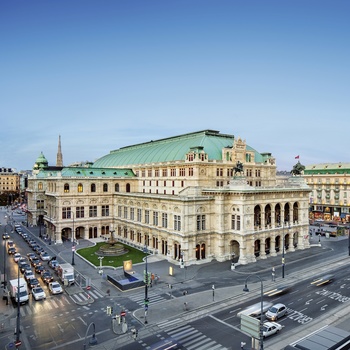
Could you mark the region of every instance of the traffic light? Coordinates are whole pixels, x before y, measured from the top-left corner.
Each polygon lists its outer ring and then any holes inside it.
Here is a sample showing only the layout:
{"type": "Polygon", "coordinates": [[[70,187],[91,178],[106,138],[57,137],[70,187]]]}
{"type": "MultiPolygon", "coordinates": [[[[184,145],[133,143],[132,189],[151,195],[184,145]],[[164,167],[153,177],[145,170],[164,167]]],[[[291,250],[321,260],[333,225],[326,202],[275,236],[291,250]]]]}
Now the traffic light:
{"type": "Polygon", "coordinates": [[[113,307],[109,306],[108,305],[106,311],[107,315],[112,315],[113,313],[113,307]]]}
{"type": "Polygon", "coordinates": [[[151,272],[148,272],[147,275],[147,284],[148,286],[151,285],[151,272]]]}
{"type": "Polygon", "coordinates": [[[147,298],[145,298],[144,301],[145,306],[148,306],[149,302],[149,299],[147,298]]]}
{"type": "Polygon", "coordinates": [[[148,285],[148,274],[144,269],[144,279],[143,280],[146,285],[148,285]]]}

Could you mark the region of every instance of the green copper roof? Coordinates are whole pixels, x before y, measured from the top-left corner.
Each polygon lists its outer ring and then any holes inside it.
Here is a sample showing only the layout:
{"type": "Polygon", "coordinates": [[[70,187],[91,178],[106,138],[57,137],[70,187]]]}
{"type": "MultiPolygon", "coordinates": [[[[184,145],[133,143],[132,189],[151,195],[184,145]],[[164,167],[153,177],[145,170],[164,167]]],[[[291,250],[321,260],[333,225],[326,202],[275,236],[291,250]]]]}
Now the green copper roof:
{"type": "Polygon", "coordinates": [[[135,176],[132,170],[128,169],[104,169],[92,167],[66,167],[61,170],[50,170],[40,171],[37,175],[38,178],[60,177],[65,178],[79,177],[84,178],[89,177],[87,178],[99,177],[97,178],[110,177],[133,177],[135,176]]]}
{"type": "Polygon", "coordinates": [[[350,172],[350,163],[322,163],[320,164],[306,165],[304,172],[305,175],[320,174],[349,174],[350,172]]]}
{"type": "MultiPolygon", "coordinates": [[[[232,147],[234,139],[234,135],[221,134],[217,131],[211,130],[206,130],[197,132],[190,133],[158,140],[125,147],[115,150],[95,161],[94,166],[106,168],[110,167],[129,166],[137,164],[155,163],[182,160],[186,160],[186,154],[191,150],[199,149],[207,153],[209,160],[222,160],[222,149],[228,147],[232,147]]],[[[255,162],[263,162],[264,157],[247,145],[247,150],[255,152],[255,162]]]]}

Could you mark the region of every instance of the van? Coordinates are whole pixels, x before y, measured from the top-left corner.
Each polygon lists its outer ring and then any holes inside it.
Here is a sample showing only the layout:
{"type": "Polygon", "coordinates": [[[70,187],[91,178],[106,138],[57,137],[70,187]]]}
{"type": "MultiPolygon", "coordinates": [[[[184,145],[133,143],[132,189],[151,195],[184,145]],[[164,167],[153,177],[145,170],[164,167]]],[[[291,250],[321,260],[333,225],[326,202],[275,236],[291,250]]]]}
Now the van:
{"type": "MultiPolygon", "coordinates": [[[[247,315],[245,316],[257,317],[261,315],[261,303],[259,302],[244,309],[237,313],[237,317],[241,317],[242,314],[247,315]]],[[[273,304],[270,302],[263,301],[263,313],[265,313],[273,304]]]]}

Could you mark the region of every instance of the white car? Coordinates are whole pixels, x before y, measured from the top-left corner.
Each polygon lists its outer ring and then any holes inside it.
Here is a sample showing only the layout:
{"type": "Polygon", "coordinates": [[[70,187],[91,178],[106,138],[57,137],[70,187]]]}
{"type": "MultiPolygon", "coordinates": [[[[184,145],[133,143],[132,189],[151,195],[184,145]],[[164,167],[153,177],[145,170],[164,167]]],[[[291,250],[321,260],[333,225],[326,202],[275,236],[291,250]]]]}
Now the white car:
{"type": "Polygon", "coordinates": [[[51,257],[47,252],[42,252],[40,255],[40,259],[44,261],[48,261],[52,258],[51,257]]]}
{"type": "Polygon", "coordinates": [[[49,282],[48,288],[49,286],[49,290],[51,294],[59,294],[63,293],[63,290],[61,286],[58,282],[51,282],[50,284],[49,282]]]}
{"type": "Polygon", "coordinates": [[[46,299],[46,294],[42,287],[38,286],[39,287],[35,287],[32,289],[32,293],[33,297],[36,301],[39,300],[46,299]]]}
{"type": "Polygon", "coordinates": [[[19,253],[15,253],[13,257],[15,262],[18,262],[21,257],[21,254],[19,253]]]}
{"type": "Polygon", "coordinates": [[[283,328],[281,324],[274,322],[264,322],[263,327],[263,336],[264,338],[272,335],[279,332],[282,328],[283,328]]]}
{"type": "Polygon", "coordinates": [[[24,275],[25,280],[28,282],[30,279],[35,278],[35,276],[32,270],[25,270],[23,275],[24,275]]]}

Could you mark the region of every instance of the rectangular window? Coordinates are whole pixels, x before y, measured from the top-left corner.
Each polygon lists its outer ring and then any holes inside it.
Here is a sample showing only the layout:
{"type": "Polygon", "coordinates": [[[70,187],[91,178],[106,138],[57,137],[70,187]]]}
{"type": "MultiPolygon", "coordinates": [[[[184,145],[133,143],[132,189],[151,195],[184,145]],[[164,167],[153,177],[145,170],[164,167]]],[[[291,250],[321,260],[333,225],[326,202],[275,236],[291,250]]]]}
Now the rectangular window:
{"type": "Polygon", "coordinates": [[[194,172],[193,173],[193,168],[189,168],[188,170],[189,174],[188,173],[189,176],[193,176],[194,172]]]}
{"type": "Polygon", "coordinates": [[[70,219],[71,217],[71,207],[63,207],[62,210],[62,219],[70,219]]]}
{"type": "Polygon", "coordinates": [[[158,226],[158,212],[153,212],[153,225],[158,226]]]}
{"type": "Polygon", "coordinates": [[[142,210],[141,209],[137,209],[137,221],[140,222],[142,221],[142,210]]]}
{"type": "Polygon", "coordinates": [[[130,208],[130,220],[134,220],[134,208],[130,208]]]}
{"type": "Polygon", "coordinates": [[[162,177],[167,177],[167,169],[165,168],[166,169],[162,169],[162,177]]]}
{"type": "Polygon", "coordinates": [[[181,231],[181,217],[178,215],[174,215],[174,230],[177,231],[181,231]]]}
{"type": "Polygon", "coordinates": [[[163,228],[167,228],[168,224],[168,218],[167,213],[162,213],[162,226],[163,228]]]}
{"type": "Polygon", "coordinates": [[[118,217],[121,217],[122,215],[122,206],[118,206],[118,217]]]}
{"type": "Polygon", "coordinates": [[[216,171],[216,176],[223,176],[223,168],[217,168],[216,171]]]}
{"type": "Polygon", "coordinates": [[[89,206],[89,217],[97,217],[97,206],[89,206]]]}
{"type": "Polygon", "coordinates": [[[159,177],[159,169],[155,169],[155,177],[159,177]]]}
{"type": "Polygon", "coordinates": [[[109,216],[109,205],[102,205],[102,216],[109,216]]]}
{"type": "Polygon", "coordinates": [[[236,215],[231,215],[231,229],[234,230],[235,230],[236,224],[236,215]]]}
{"type": "Polygon", "coordinates": [[[127,219],[128,217],[128,208],[126,207],[124,207],[124,219],[127,219]]]}
{"type": "Polygon", "coordinates": [[[145,177],[145,171],[144,168],[141,172],[142,176],[141,174],[141,177],[145,177]]]}
{"type": "Polygon", "coordinates": [[[84,218],[84,207],[77,207],[76,210],[76,217],[79,218],[84,218]]]}
{"type": "Polygon", "coordinates": [[[148,224],[149,224],[149,210],[145,210],[145,223],[148,224]]]}
{"type": "Polygon", "coordinates": [[[171,168],[171,176],[174,176],[172,177],[176,176],[176,168],[171,168]]]}
{"type": "Polygon", "coordinates": [[[148,169],[148,177],[152,177],[152,169],[148,169]]]}
{"type": "Polygon", "coordinates": [[[185,168],[180,168],[179,171],[180,176],[185,176],[186,172],[185,174],[185,168]]]}
{"type": "Polygon", "coordinates": [[[206,220],[205,215],[197,215],[197,231],[201,231],[206,229],[206,220]]]}
{"type": "Polygon", "coordinates": [[[241,222],[240,215],[237,215],[237,230],[241,230],[241,222]]]}

